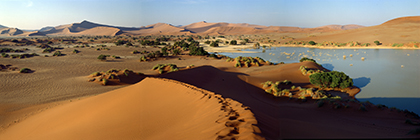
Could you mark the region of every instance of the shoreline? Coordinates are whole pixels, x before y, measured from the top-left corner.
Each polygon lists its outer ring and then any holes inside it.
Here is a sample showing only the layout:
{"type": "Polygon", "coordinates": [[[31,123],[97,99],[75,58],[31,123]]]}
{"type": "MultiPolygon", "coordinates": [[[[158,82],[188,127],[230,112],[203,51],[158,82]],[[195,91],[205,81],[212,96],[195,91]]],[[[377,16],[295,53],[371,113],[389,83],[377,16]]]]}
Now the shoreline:
{"type": "MultiPolygon", "coordinates": [[[[276,48],[285,47],[296,47],[307,48],[326,49],[392,49],[399,50],[397,49],[404,50],[420,50],[420,48],[408,47],[401,47],[383,46],[363,47],[349,47],[345,46],[343,47],[339,47],[331,46],[333,47],[310,45],[292,45],[288,44],[286,45],[274,46],[268,47],[266,48],[271,48],[278,47],[276,48]]],[[[257,49],[250,45],[229,45],[218,47],[211,47],[208,45],[204,45],[202,46],[206,51],[214,53],[259,53],[256,51],[243,51],[246,49],[257,49]]],[[[268,44],[261,44],[264,45],[270,45],[268,44]]],[[[262,48],[260,45],[260,49],[262,48]]]]}

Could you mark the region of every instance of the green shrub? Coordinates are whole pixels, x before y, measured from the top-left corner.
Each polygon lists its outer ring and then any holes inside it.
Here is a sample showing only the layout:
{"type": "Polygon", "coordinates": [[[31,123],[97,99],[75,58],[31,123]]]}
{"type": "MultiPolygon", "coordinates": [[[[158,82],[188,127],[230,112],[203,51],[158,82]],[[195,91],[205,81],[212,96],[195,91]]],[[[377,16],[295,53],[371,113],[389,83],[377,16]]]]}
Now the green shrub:
{"type": "Polygon", "coordinates": [[[219,47],[218,42],[212,41],[214,42],[211,42],[210,46],[213,47],[218,47],[218,45],[219,47]]]}
{"type": "Polygon", "coordinates": [[[76,54],[80,52],[79,50],[75,49],[74,48],[73,53],[75,53],[76,54]]]}
{"type": "Polygon", "coordinates": [[[311,61],[317,63],[316,60],[305,57],[304,57],[300,59],[300,62],[307,61],[311,61]]]}
{"type": "Polygon", "coordinates": [[[108,55],[104,55],[102,54],[98,56],[97,59],[102,60],[100,61],[105,61],[107,56],[108,55]]]}
{"type": "Polygon", "coordinates": [[[208,40],[203,43],[207,44],[210,44],[212,42],[208,40]]]}
{"type": "Polygon", "coordinates": [[[28,73],[32,72],[32,70],[28,68],[22,68],[21,70],[20,68],[20,73],[28,73]]]}
{"type": "Polygon", "coordinates": [[[5,57],[9,57],[9,55],[5,53],[0,54],[3,56],[1,57],[7,58],[5,57]]]}
{"type": "Polygon", "coordinates": [[[192,55],[196,55],[200,56],[209,55],[209,53],[202,48],[204,47],[197,47],[191,46],[193,47],[189,47],[190,51],[189,54],[192,55]]]}
{"type": "Polygon", "coordinates": [[[103,85],[107,85],[108,84],[108,80],[104,78],[102,79],[103,85]]]}
{"type": "Polygon", "coordinates": [[[309,41],[308,44],[312,45],[316,45],[317,44],[313,41],[309,41]]]}
{"type": "Polygon", "coordinates": [[[176,49],[173,50],[173,55],[176,55],[174,56],[179,55],[180,55],[181,51],[182,50],[176,49]]]}
{"type": "Polygon", "coordinates": [[[140,62],[147,61],[147,58],[145,56],[141,56],[143,57],[140,57],[140,62]]]}
{"type": "Polygon", "coordinates": [[[377,40],[373,42],[377,45],[380,45],[381,43],[377,40]]]}
{"type": "Polygon", "coordinates": [[[136,54],[141,53],[139,51],[135,50],[131,53],[134,54],[136,54]]]}
{"type": "Polygon", "coordinates": [[[62,56],[63,54],[62,55],[61,51],[57,51],[52,55],[55,56],[62,56]]]}
{"type": "Polygon", "coordinates": [[[237,45],[237,41],[235,40],[231,40],[230,43],[230,45],[237,45]]]}

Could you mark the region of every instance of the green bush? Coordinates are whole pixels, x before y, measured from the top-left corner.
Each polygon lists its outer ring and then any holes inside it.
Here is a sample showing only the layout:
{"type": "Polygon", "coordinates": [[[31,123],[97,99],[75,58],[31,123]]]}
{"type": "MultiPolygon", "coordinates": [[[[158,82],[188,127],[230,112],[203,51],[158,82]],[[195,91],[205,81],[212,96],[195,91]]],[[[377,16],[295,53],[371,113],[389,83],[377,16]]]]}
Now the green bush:
{"type": "Polygon", "coordinates": [[[181,50],[179,49],[174,49],[173,51],[173,55],[176,55],[174,56],[179,55],[181,54],[181,50]]]}
{"type": "Polygon", "coordinates": [[[214,42],[211,42],[210,46],[213,47],[218,47],[219,46],[218,42],[212,41],[214,42]]]}
{"type": "Polygon", "coordinates": [[[212,42],[208,40],[203,43],[207,44],[210,44],[212,42]]]}
{"type": "Polygon", "coordinates": [[[102,60],[100,61],[105,61],[107,56],[108,55],[104,55],[102,54],[98,56],[97,59],[102,60]]]}
{"type": "Polygon", "coordinates": [[[309,41],[308,44],[312,45],[316,45],[317,44],[313,41],[309,41]]]}
{"type": "Polygon", "coordinates": [[[20,71],[20,73],[28,73],[32,72],[32,70],[28,68],[22,68],[20,71]]]}
{"type": "Polygon", "coordinates": [[[202,56],[209,55],[209,53],[202,48],[204,47],[190,47],[189,50],[190,50],[189,54],[192,55],[202,56]]]}
{"type": "Polygon", "coordinates": [[[311,61],[316,63],[316,60],[305,57],[304,57],[299,60],[300,62],[307,61],[311,61]]]}
{"type": "Polygon", "coordinates": [[[312,84],[318,86],[322,88],[337,88],[335,87],[345,88],[353,86],[353,80],[343,72],[332,71],[330,72],[315,73],[309,76],[311,85],[312,84]]]}
{"type": "Polygon", "coordinates": [[[63,54],[62,55],[61,51],[57,51],[52,55],[55,56],[62,56],[63,54]]]}
{"type": "Polygon", "coordinates": [[[377,45],[380,45],[381,43],[377,40],[373,42],[377,45]]]}
{"type": "Polygon", "coordinates": [[[236,40],[232,40],[231,42],[230,40],[230,45],[237,45],[237,41],[236,40]]]}
{"type": "Polygon", "coordinates": [[[9,57],[9,55],[5,53],[0,54],[3,56],[1,57],[7,58],[5,57],[9,57]]]}

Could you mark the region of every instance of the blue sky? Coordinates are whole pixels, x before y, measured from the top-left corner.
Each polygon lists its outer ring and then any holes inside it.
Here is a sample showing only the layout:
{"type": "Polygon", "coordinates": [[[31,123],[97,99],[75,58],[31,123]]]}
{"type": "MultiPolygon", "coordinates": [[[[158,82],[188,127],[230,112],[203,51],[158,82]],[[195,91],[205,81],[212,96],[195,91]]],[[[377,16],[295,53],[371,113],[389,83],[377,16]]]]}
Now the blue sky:
{"type": "Polygon", "coordinates": [[[246,23],[270,26],[286,26],[309,27],[315,27],[333,24],[356,24],[368,26],[377,25],[394,18],[406,16],[420,16],[420,0],[0,0],[0,25],[11,27],[16,27],[22,29],[39,29],[46,26],[55,26],[79,22],[86,20],[98,23],[118,26],[135,27],[145,26],[159,22],[177,25],[186,25],[191,23],[203,21],[212,22],[246,23]]]}

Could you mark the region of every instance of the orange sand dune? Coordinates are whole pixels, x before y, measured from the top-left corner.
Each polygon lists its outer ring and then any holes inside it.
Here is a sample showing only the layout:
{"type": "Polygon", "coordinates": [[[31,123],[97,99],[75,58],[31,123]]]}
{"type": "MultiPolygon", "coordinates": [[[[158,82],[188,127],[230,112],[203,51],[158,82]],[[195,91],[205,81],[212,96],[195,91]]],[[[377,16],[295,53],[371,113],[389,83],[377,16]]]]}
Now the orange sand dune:
{"type": "Polygon", "coordinates": [[[229,35],[246,34],[254,34],[271,33],[275,31],[272,31],[266,30],[256,29],[252,27],[238,27],[230,26],[226,26],[224,27],[214,27],[200,34],[212,35],[216,35],[223,34],[229,35]]]}
{"type": "Polygon", "coordinates": [[[164,23],[157,23],[155,24],[149,25],[145,27],[141,28],[139,29],[141,30],[126,31],[126,33],[136,35],[148,35],[165,34],[165,35],[168,34],[174,35],[181,34],[190,34],[190,32],[185,30],[182,28],[177,27],[164,23]]]}
{"type": "Polygon", "coordinates": [[[0,31],[0,35],[2,36],[6,36],[4,35],[8,36],[12,36],[19,35],[25,32],[17,28],[1,28],[0,31]]]}
{"type": "Polygon", "coordinates": [[[142,81],[134,85],[112,91],[99,95],[53,108],[36,115],[8,129],[0,135],[0,139],[5,139],[10,140],[17,139],[22,140],[29,139],[33,140],[58,139],[62,140],[89,139],[175,139],[211,139],[222,138],[229,139],[233,138],[238,139],[263,139],[255,134],[259,132],[258,128],[254,126],[257,123],[251,111],[248,110],[239,103],[230,99],[225,99],[220,96],[213,93],[187,84],[165,79],[147,78],[142,81]]]}
{"type": "Polygon", "coordinates": [[[412,17],[404,17],[391,20],[384,23],[380,25],[361,28],[341,31],[323,34],[316,35],[316,37],[311,37],[296,39],[299,40],[313,40],[317,42],[330,41],[343,42],[356,41],[365,43],[369,43],[373,44],[373,41],[378,40],[384,45],[388,45],[392,43],[401,43],[418,42],[420,37],[420,16],[416,16],[412,17]]]}
{"type": "Polygon", "coordinates": [[[117,28],[107,27],[93,27],[95,28],[84,30],[83,31],[76,33],[79,35],[106,35],[113,36],[121,34],[122,32],[121,30],[117,28]]]}

